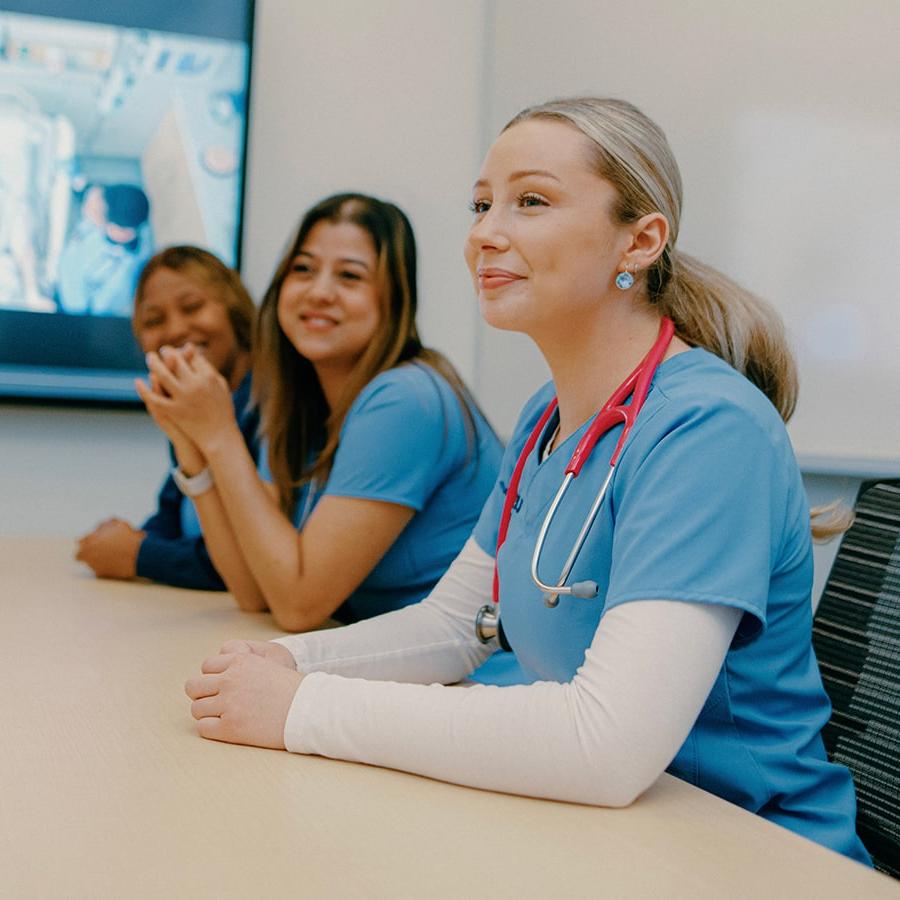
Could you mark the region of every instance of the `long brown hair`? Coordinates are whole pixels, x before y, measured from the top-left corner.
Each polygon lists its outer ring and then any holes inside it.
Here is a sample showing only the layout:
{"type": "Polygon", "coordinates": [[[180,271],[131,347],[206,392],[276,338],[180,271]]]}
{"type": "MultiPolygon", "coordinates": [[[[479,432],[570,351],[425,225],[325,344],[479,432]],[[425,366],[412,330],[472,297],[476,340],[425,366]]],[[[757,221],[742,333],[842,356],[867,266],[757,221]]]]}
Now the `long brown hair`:
{"type": "MultiPolygon", "coordinates": [[[[663,130],[634,106],[622,100],[584,97],[556,100],[524,109],[505,126],[504,131],[527,119],[547,119],[565,122],[580,130],[591,142],[592,163],[596,173],[616,189],[618,196],[612,215],[621,223],[629,223],[656,211],[666,217],[670,229],[666,249],[646,272],[635,273],[642,295],[662,315],[673,319],[678,336],[689,345],[702,347],[719,356],[763,391],[786,422],[795,410],[798,388],[796,365],[778,312],[771,306],[713,268],[675,249],[681,219],[682,183],[679,169],[663,130]]],[[[848,511],[832,507],[812,509],[812,533],[817,539],[826,539],[846,529],[852,518],[848,511]]]]}
{"type": "Polygon", "coordinates": [[[344,193],[323,199],[306,213],[277,268],[260,307],[254,353],[253,393],[261,411],[261,432],[268,440],[268,464],[278,491],[280,507],[288,516],[293,513],[298,487],[312,478],[324,483],[331,471],[343,421],[360,391],[378,374],[402,364],[415,361],[427,365],[447,380],[461,404],[471,449],[474,439],[474,400],[451,364],[439,353],[422,345],[416,325],[417,295],[416,245],[411,223],[396,205],[358,193],[344,193]],[[320,222],[355,224],[368,233],[373,241],[377,259],[375,278],[380,309],[379,323],[372,340],[354,368],[334,408],[329,409],[313,365],[289,342],[278,322],[278,297],[294,260],[314,226],[320,222]]]}

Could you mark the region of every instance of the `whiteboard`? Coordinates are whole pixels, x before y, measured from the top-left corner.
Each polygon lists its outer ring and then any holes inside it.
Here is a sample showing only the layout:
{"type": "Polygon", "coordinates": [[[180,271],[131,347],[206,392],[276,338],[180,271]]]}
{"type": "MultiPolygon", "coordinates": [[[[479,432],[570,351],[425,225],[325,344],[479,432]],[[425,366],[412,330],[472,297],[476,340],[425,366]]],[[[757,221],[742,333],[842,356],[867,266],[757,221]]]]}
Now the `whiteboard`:
{"type": "MultiPolygon", "coordinates": [[[[621,97],[637,104],[665,129],[683,173],[685,204],[678,246],[717,267],[774,304],[785,319],[801,372],[800,401],[788,430],[806,471],[900,474],[900,3],[895,0],[789,0],[758,0],[752,5],[709,0],[675,3],[664,0],[561,0],[551,6],[531,0],[496,0],[488,27],[488,132],[485,143],[520,107],[555,96],[586,94],[621,97]]],[[[479,388],[486,407],[505,431],[509,426],[511,389],[524,396],[546,376],[533,351],[516,338],[487,331],[481,335],[479,388]]]]}

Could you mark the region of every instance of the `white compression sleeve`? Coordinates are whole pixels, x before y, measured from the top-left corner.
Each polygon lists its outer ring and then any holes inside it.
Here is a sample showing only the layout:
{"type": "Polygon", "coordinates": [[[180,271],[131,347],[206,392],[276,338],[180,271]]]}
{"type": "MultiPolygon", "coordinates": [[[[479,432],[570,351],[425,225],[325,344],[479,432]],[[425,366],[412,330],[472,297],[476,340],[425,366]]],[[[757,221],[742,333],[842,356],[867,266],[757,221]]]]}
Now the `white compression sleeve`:
{"type": "Polygon", "coordinates": [[[284,733],[287,749],[373,764],[485,789],[606,806],[626,806],[650,786],[669,764],[688,735],[717,677],[741,616],[739,608],[672,601],[649,600],[625,603],[605,614],[582,664],[571,683],[541,682],[527,686],[501,687],[478,685],[465,688],[367,681],[318,672],[306,677],[298,689],[288,715],[284,733]]]}
{"type": "Polygon", "coordinates": [[[449,684],[465,678],[497,648],[496,643],[482,645],[475,636],[474,621],[477,610],[491,599],[494,561],[471,537],[428,597],[420,603],[345,627],[276,639],[292,653],[299,671],[306,673],[321,671],[353,677],[426,684],[434,682],[449,684]]]}

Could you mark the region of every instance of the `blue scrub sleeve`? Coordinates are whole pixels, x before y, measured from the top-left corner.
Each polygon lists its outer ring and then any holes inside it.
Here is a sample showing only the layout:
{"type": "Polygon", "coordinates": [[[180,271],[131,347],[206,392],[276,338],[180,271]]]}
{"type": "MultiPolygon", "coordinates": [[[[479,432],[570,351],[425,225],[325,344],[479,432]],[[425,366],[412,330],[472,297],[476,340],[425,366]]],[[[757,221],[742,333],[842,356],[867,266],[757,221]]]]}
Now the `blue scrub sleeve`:
{"type": "Polygon", "coordinates": [[[183,497],[172,476],[168,475],[159,491],[157,505],[157,511],[143,523],[142,529],[153,535],[163,538],[173,538],[180,537],[182,532],[181,527],[180,509],[183,497]]]}
{"type": "Polygon", "coordinates": [[[323,495],[350,497],[393,503],[421,511],[433,493],[446,479],[451,471],[463,462],[467,448],[463,426],[450,427],[449,416],[463,417],[457,402],[445,399],[430,373],[422,372],[422,366],[384,372],[362,392],[348,414],[342,429],[340,441],[323,495]]]}
{"type": "Polygon", "coordinates": [[[209,556],[202,537],[167,539],[148,534],[140,546],[137,562],[137,576],[177,587],[202,590],[225,590],[225,586],[209,556]]]}
{"type": "Polygon", "coordinates": [[[225,586],[212,563],[202,538],[198,536],[188,537],[182,535],[180,508],[185,501],[170,475],[164,483],[159,495],[157,512],[146,521],[141,528],[148,533],[140,546],[136,563],[136,572],[139,577],[178,587],[206,590],[224,590],[225,586]]]}
{"type": "Polygon", "coordinates": [[[788,490],[781,438],[745,410],[723,403],[710,407],[708,403],[685,408],[680,414],[664,416],[668,424],[665,434],[656,433],[651,419],[625,450],[614,480],[612,494],[615,525],[606,609],[631,600],[657,599],[724,604],[746,611],[738,632],[739,639],[749,639],[764,629],[771,574],[779,561],[772,558],[781,541],[788,490]]]}

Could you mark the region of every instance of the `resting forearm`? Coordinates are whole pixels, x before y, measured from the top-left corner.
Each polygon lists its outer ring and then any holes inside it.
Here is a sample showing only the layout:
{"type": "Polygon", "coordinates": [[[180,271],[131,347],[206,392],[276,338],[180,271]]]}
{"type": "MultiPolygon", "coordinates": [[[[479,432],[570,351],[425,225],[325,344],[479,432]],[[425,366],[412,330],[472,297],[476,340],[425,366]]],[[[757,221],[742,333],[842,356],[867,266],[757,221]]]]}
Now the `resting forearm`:
{"type": "Polygon", "coordinates": [[[216,569],[240,608],[246,611],[257,612],[267,610],[267,604],[244,557],[219,494],[218,487],[214,488],[195,499],[195,504],[208,553],[216,569]]]}
{"type": "Polygon", "coordinates": [[[226,588],[222,579],[215,569],[201,537],[186,537],[168,538],[149,532],[141,543],[136,562],[136,572],[138,576],[178,587],[220,591],[226,588]]]}
{"type": "MultiPolygon", "coordinates": [[[[230,545],[225,534],[217,535],[220,546],[210,548],[212,558],[219,566],[219,551],[226,551],[233,559],[229,566],[244,595],[252,601],[254,593],[258,601],[269,608],[282,627],[296,628],[300,573],[300,536],[293,525],[277,507],[265,490],[239,432],[235,430],[220,446],[205,451],[216,485],[215,492],[229,527],[230,545]]],[[[230,587],[229,579],[223,571],[223,578],[230,587]]]]}
{"type": "Polygon", "coordinates": [[[471,538],[428,597],[420,603],[343,628],[282,638],[277,641],[292,651],[298,670],[308,673],[318,671],[389,681],[454,683],[466,677],[497,648],[483,645],[475,639],[473,623],[478,607],[489,601],[493,572],[493,558],[485,554],[471,538]]]}
{"type": "Polygon", "coordinates": [[[287,749],[380,765],[480,788],[599,805],[626,806],[659,776],[683,744],[718,674],[740,616],[738,610],[664,601],[641,601],[610,611],[571,684],[546,682],[514,687],[475,686],[467,688],[403,684],[358,680],[317,672],[306,677],[298,690],[284,730],[287,749]]]}

